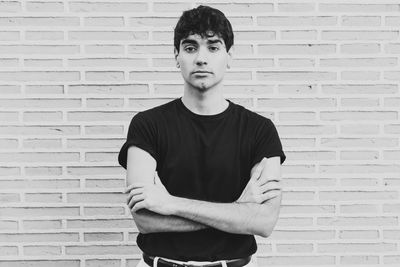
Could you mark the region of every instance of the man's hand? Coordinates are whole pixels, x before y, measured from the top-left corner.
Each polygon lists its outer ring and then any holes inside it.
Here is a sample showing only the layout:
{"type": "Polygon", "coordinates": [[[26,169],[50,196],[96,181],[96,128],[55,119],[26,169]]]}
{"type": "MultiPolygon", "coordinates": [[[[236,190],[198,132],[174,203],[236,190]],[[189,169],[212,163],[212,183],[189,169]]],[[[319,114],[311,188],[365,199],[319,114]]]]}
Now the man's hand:
{"type": "Polygon", "coordinates": [[[143,184],[135,183],[131,185],[126,189],[125,193],[130,192],[127,199],[127,204],[132,212],[135,212],[139,210],[144,208],[152,211],[162,215],[172,215],[172,208],[173,196],[169,194],[156,173],[155,175],[154,184],[143,184]]]}
{"type": "Polygon", "coordinates": [[[249,181],[238,200],[235,202],[242,203],[247,202],[251,202],[260,204],[273,198],[277,197],[281,193],[281,189],[280,180],[273,179],[266,177],[267,169],[267,158],[263,158],[263,160],[256,166],[252,169],[251,176],[249,181]]]}

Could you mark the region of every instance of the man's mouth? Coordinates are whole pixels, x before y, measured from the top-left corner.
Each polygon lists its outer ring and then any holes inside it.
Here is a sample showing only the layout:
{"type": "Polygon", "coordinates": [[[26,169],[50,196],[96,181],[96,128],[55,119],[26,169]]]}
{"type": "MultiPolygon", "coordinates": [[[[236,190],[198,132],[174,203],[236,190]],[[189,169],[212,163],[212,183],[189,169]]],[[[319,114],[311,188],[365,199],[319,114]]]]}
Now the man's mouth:
{"type": "Polygon", "coordinates": [[[191,73],[193,74],[211,74],[213,73],[209,71],[205,71],[201,70],[202,71],[195,71],[191,73]]]}

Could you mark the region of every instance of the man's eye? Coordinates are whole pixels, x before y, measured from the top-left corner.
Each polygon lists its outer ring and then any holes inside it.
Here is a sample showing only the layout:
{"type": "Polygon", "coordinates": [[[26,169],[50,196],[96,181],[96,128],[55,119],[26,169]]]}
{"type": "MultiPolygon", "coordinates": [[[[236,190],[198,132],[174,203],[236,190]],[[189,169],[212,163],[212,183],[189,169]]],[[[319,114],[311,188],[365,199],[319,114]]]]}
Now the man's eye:
{"type": "Polygon", "coordinates": [[[210,46],[209,49],[210,51],[215,52],[219,50],[219,47],[217,46],[210,46]]]}
{"type": "Polygon", "coordinates": [[[193,52],[197,49],[196,48],[192,46],[188,46],[184,48],[186,52],[190,52],[188,53],[193,52]]]}

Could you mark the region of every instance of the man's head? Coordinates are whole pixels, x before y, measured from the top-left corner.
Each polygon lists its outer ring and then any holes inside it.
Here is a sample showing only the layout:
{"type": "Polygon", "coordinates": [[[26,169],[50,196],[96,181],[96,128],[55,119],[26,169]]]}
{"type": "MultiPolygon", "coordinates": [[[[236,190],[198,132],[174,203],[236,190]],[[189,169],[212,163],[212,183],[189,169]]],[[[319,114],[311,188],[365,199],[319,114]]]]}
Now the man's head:
{"type": "Polygon", "coordinates": [[[190,10],[184,11],[177,24],[174,31],[174,46],[178,53],[180,50],[180,44],[181,40],[187,37],[187,36],[197,34],[204,38],[205,37],[210,37],[216,35],[223,39],[226,47],[227,52],[234,43],[234,36],[231,25],[229,21],[222,12],[217,9],[212,8],[208,6],[201,5],[196,8],[190,10]]]}
{"type": "Polygon", "coordinates": [[[211,88],[216,88],[216,86],[221,85],[227,68],[229,68],[232,57],[233,35],[232,28],[230,23],[222,12],[216,9],[206,6],[201,6],[184,12],[179,20],[175,29],[174,44],[174,50],[177,67],[181,69],[181,73],[185,82],[185,85],[204,92],[211,88]]]}

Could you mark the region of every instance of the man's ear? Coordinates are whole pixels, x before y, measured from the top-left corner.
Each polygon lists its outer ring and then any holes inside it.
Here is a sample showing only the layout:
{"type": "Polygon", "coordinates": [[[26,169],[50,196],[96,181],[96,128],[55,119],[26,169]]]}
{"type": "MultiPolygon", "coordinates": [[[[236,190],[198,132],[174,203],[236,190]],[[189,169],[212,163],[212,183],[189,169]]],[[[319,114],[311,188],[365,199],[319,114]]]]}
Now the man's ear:
{"type": "Polygon", "coordinates": [[[228,51],[227,54],[228,52],[228,57],[227,68],[230,68],[232,64],[234,50],[234,46],[232,45],[228,51]]]}
{"type": "Polygon", "coordinates": [[[179,54],[178,50],[174,47],[174,55],[176,61],[179,54]]]}
{"type": "Polygon", "coordinates": [[[174,50],[174,55],[176,63],[176,67],[179,68],[180,68],[180,66],[177,58],[179,54],[179,53],[175,47],[174,50]]]}

